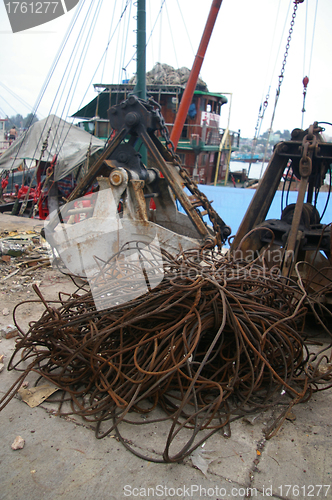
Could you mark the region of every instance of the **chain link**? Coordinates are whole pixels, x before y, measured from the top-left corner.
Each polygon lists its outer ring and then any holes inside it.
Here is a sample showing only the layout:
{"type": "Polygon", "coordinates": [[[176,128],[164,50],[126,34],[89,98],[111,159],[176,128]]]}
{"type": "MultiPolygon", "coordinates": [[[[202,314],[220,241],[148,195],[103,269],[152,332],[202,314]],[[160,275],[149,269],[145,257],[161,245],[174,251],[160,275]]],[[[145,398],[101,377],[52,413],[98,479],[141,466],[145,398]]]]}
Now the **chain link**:
{"type": "Polygon", "coordinates": [[[287,39],[285,51],[281,70],[279,77],[279,81],[277,91],[277,96],[279,96],[280,92],[281,85],[284,78],[284,75],[286,63],[290,46],[291,38],[293,33],[293,29],[295,22],[296,15],[298,7],[298,4],[303,2],[305,0],[295,0],[294,5],[291,22],[290,25],[289,33],[287,39]]]}

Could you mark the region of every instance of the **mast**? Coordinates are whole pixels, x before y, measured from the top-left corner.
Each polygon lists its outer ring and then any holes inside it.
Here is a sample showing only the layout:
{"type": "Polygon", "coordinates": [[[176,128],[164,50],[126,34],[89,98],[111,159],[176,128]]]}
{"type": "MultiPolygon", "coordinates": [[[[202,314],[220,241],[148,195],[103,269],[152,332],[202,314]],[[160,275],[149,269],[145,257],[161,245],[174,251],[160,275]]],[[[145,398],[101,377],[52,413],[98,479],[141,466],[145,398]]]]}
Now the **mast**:
{"type": "Polygon", "coordinates": [[[191,70],[190,75],[183,94],[179,108],[170,137],[174,145],[174,149],[176,150],[178,143],[188,112],[196,86],[197,81],[204,58],[207,48],[215,23],[222,1],[223,0],[213,0],[211,8],[196,56],[191,70]]]}
{"type": "MultiPolygon", "coordinates": [[[[136,85],[133,93],[140,99],[146,100],[146,0],[137,0],[137,53],[136,76],[136,85]]],[[[141,159],[144,165],[147,165],[147,151],[145,145],[140,141],[137,147],[141,155],[141,159]]]]}
{"type": "Polygon", "coordinates": [[[137,76],[136,86],[134,91],[136,96],[142,99],[146,100],[146,0],[138,0],[137,3],[137,55],[136,78],[137,76]]]}

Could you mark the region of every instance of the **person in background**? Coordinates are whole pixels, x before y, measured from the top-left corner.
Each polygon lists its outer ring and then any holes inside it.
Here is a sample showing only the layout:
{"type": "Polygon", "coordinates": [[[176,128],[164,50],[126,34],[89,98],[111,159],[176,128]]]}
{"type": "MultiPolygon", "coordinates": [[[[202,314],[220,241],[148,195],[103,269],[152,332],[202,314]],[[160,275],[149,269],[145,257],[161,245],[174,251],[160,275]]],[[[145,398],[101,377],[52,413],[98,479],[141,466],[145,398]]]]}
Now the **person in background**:
{"type": "Polygon", "coordinates": [[[16,141],[17,135],[17,131],[15,125],[10,129],[9,134],[9,136],[10,146],[15,139],[16,141]]]}

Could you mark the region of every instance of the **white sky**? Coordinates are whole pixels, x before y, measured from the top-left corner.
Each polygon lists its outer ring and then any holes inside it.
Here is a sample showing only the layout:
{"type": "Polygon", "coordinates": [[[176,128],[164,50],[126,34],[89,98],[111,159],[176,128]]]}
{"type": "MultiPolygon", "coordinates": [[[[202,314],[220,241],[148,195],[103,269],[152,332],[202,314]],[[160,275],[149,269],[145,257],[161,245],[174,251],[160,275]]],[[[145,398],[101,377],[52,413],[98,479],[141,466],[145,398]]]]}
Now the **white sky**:
{"type": "MultiPolygon", "coordinates": [[[[293,9],[293,0],[223,0],[201,71],[201,76],[211,92],[232,93],[230,124],[232,130],[240,129],[243,137],[253,137],[260,105],[270,88],[270,97],[261,132],[266,131],[270,125],[275,96],[293,9]]],[[[135,61],[130,59],[134,56],[136,6],[127,7],[119,29],[115,30],[127,0],[81,0],[82,13],[38,108],[37,115],[41,118],[52,112],[65,118],[96,96],[91,83],[115,83],[135,73],[135,61]],[[94,13],[99,3],[101,7],[94,32],[89,23],[89,30],[84,31],[83,20],[89,5],[94,13]],[[108,48],[106,64],[102,58],[111,31],[113,37],[108,48]],[[75,57],[68,59],[76,39],[75,57]],[[81,34],[84,41],[91,40],[84,48],[79,39],[81,34]],[[127,74],[121,69],[126,66],[127,74]]],[[[332,0],[304,0],[298,9],[273,129],[288,130],[301,126],[302,108],[303,76],[309,76],[304,127],[309,126],[314,121],[332,121],[332,104],[330,96],[332,77],[332,0]],[[316,5],[317,9],[315,36],[313,42],[313,33],[316,5]]],[[[4,3],[0,1],[0,117],[20,113],[24,116],[30,111],[2,86],[8,87],[23,100],[34,107],[64,36],[75,13],[76,9],[52,22],[20,33],[12,34],[4,3]]],[[[147,39],[154,24],[155,28],[147,49],[147,71],[158,61],[177,67],[185,66],[191,68],[212,2],[199,0],[166,0],[161,17],[156,21],[163,0],[146,0],[147,14],[147,39]]],[[[225,105],[222,111],[222,127],[227,125],[228,109],[225,105]]],[[[326,134],[332,136],[332,127],[326,126],[326,134]]]]}

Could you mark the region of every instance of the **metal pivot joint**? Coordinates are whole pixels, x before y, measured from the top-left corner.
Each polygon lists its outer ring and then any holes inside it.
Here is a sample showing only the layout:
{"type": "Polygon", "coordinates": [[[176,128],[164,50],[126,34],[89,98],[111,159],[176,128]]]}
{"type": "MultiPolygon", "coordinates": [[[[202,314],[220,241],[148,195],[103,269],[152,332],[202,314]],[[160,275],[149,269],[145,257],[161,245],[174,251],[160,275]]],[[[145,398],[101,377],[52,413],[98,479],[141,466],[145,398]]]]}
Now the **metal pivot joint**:
{"type": "Polygon", "coordinates": [[[188,174],[181,164],[178,157],[175,153],[164,119],[160,112],[160,107],[154,100],[144,101],[133,95],[127,100],[109,109],[109,118],[112,129],[119,130],[125,128],[130,137],[129,141],[132,145],[136,137],[142,140],[154,162],[166,180],[175,197],[181,204],[200,236],[208,244],[221,246],[230,234],[231,230],[214,210],[204,194],[200,192],[197,186],[190,178],[188,174]],[[201,205],[210,217],[215,234],[213,235],[206,225],[196,207],[201,205]],[[191,192],[192,196],[199,200],[199,204],[194,206],[190,199],[183,189],[182,184],[191,192]],[[166,148],[162,145],[155,135],[156,130],[165,140],[166,148]]]}

